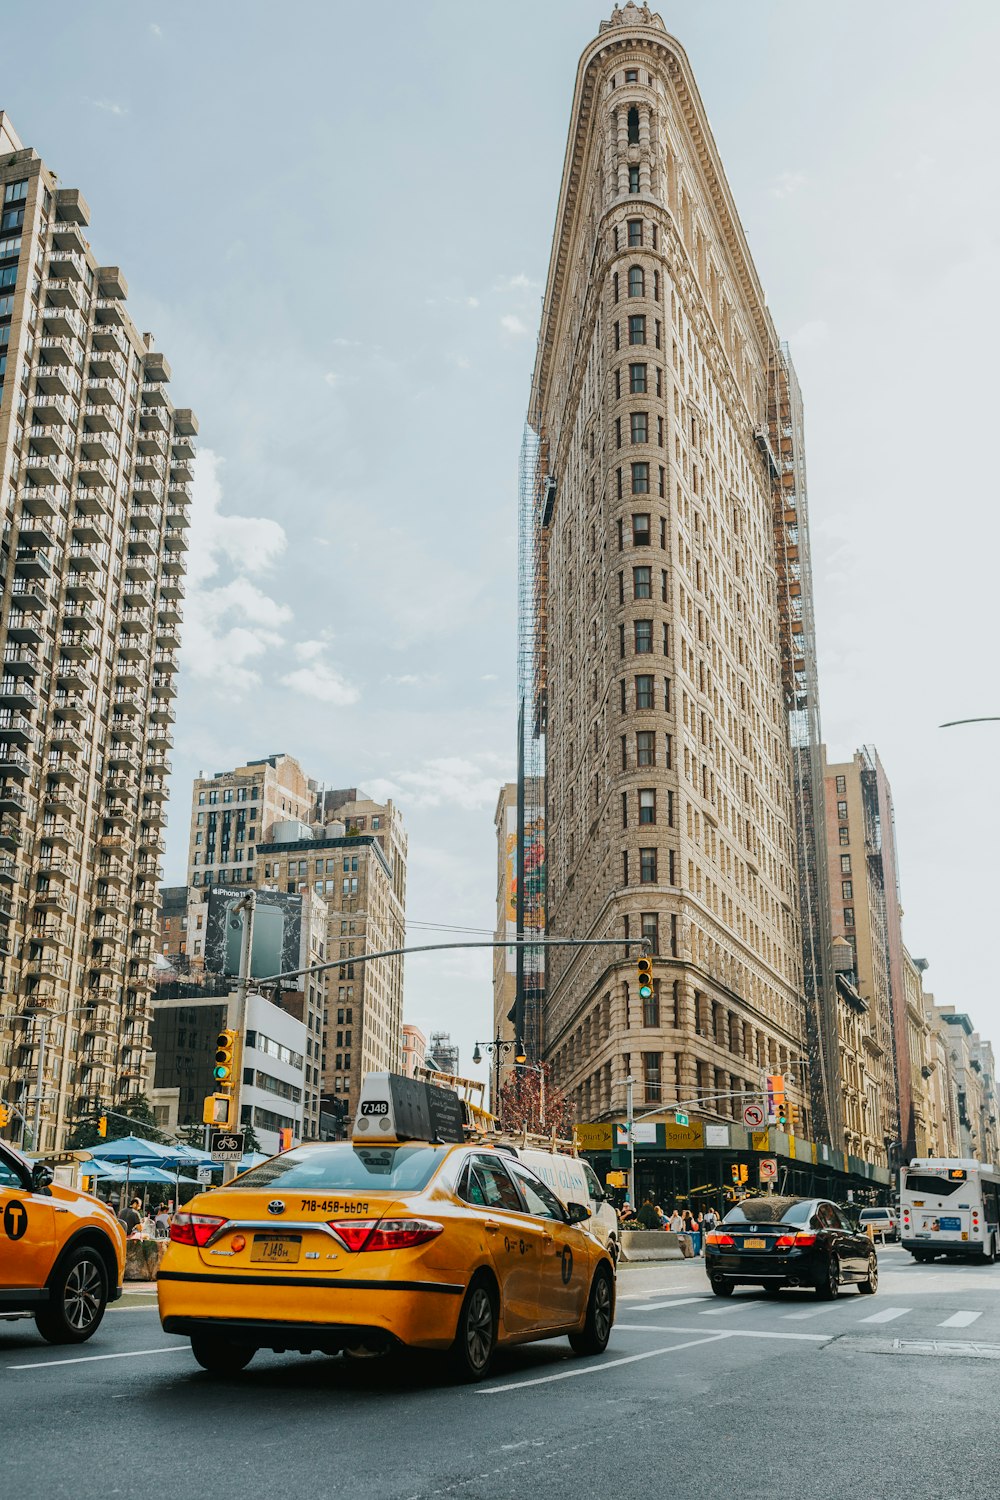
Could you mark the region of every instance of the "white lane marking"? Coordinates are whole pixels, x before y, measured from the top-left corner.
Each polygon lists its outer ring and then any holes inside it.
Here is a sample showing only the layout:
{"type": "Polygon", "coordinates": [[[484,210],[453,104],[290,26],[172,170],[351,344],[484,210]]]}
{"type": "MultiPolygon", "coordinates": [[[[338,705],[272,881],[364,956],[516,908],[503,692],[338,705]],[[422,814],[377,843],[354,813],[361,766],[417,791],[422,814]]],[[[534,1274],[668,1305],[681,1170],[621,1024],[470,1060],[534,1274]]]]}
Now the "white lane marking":
{"type": "Polygon", "coordinates": [[[148,1355],[178,1352],[190,1352],[189,1344],[164,1346],[159,1348],[66,1359],[50,1360],[18,1365],[10,1365],[5,1368],[12,1371],[19,1371],[89,1362],[136,1357],[148,1355]]]}
{"type": "MultiPolygon", "coordinates": [[[[833,1335],[801,1333],[790,1331],[754,1330],[726,1330],[726,1337],[737,1338],[801,1341],[823,1343],[831,1341],[833,1335]]],[[[653,1333],[659,1334],[668,1332],[681,1333],[695,1333],[697,1329],[681,1327],[670,1328],[640,1324],[636,1325],[615,1322],[615,1331],[653,1333]]]]}
{"type": "Polygon", "coordinates": [[[704,1296],[681,1298],[666,1301],[629,1305],[628,1313],[639,1313],[700,1303],[710,1299],[704,1296]]]}
{"type": "Polygon", "coordinates": [[[889,1307],[858,1321],[862,1323],[887,1323],[905,1315],[913,1309],[907,1307],[897,1308],[889,1307]]]}
{"type": "Polygon", "coordinates": [[[476,1394],[482,1395],[502,1393],[523,1388],[584,1376],[603,1373],[611,1369],[695,1346],[725,1339],[730,1336],[727,1331],[693,1339],[683,1343],[664,1347],[584,1367],[567,1370],[545,1376],[500,1385],[474,1388],[476,1394]]]}
{"type": "Polygon", "coordinates": [[[699,1314],[703,1316],[719,1315],[749,1310],[755,1307],[760,1308],[762,1304],[761,1300],[755,1297],[745,1297],[729,1302],[725,1305],[712,1307],[699,1314]]]}
{"type": "Polygon", "coordinates": [[[781,1315],[784,1319],[800,1320],[812,1318],[834,1310],[838,1307],[857,1305],[852,1298],[839,1298],[819,1306],[787,1313],[781,1315]]]}
{"type": "Polygon", "coordinates": [[[968,1327],[982,1316],[982,1312],[959,1311],[946,1319],[937,1326],[946,1327],[968,1327]]]}
{"type": "Polygon", "coordinates": [[[134,1306],[123,1306],[119,1304],[107,1309],[108,1315],[127,1312],[132,1313],[141,1311],[144,1312],[158,1312],[158,1307],[155,1302],[145,1306],[140,1305],[134,1306]]]}
{"type": "Polygon", "coordinates": [[[642,1301],[657,1297],[665,1297],[671,1299],[685,1297],[688,1292],[687,1288],[652,1288],[642,1292],[621,1292],[618,1297],[619,1301],[629,1300],[642,1301]]]}

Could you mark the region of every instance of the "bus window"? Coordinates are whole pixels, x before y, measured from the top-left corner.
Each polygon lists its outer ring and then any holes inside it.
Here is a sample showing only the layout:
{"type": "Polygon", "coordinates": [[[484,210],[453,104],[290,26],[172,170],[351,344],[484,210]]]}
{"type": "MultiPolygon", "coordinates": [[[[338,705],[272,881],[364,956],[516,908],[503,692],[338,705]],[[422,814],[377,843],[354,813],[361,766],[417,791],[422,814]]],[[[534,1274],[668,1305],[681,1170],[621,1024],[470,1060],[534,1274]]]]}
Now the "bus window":
{"type": "Polygon", "coordinates": [[[905,1190],[909,1193],[916,1193],[944,1197],[952,1195],[964,1184],[965,1174],[961,1180],[951,1180],[946,1177],[916,1172],[907,1172],[905,1179],[905,1190]]]}

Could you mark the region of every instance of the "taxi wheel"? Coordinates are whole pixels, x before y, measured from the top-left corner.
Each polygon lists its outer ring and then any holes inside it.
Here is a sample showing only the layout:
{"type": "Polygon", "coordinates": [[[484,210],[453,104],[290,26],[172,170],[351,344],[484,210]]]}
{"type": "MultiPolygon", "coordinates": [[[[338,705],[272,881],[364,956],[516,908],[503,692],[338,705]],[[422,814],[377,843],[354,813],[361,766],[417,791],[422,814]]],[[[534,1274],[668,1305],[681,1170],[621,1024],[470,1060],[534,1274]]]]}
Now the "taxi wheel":
{"type": "Polygon", "coordinates": [[[858,1283],[858,1290],[860,1294],[872,1295],[876,1293],[878,1285],[878,1268],[876,1256],[872,1255],[869,1259],[866,1279],[858,1283]]]}
{"type": "Polygon", "coordinates": [[[451,1350],[451,1363],[456,1373],[464,1380],[473,1381],[481,1379],[488,1374],[496,1348],[499,1318],[496,1296],[490,1285],[483,1279],[476,1279],[471,1284],[462,1303],[455,1340],[451,1350]]]}
{"type": "Polygon", "coordinates": [[[252,1347],[233,1344],[224,1339],[201,1335],[191,1338],[192,1353],[196,1361],[209,1373],[223,1375],[237,1374],[247,1366],[257,1351],[252,1347]]]}
{"type": "Polygon", "coordinates": [[[609,1341],[614,1315],[614,1295],[611,1276],[606,1266],[601,1264],[596,1271],[591,1289],[584,1328],[569,1335],[569,1341],[575,1353],[582,1355],[591,1355],[603,1353],[609,1341]]]}
{"type": "Polygon", "coordinates": [[[35,1320],[39,1333],[49,1342],[63,1344],[83,1343],[95,1332],[103,1317],[108,1297],[107,1273],[99,1251],[85,1247],[68,1255],[57,1267],[49,1283],[50,1302],[36,1313],[35,1320]]]}

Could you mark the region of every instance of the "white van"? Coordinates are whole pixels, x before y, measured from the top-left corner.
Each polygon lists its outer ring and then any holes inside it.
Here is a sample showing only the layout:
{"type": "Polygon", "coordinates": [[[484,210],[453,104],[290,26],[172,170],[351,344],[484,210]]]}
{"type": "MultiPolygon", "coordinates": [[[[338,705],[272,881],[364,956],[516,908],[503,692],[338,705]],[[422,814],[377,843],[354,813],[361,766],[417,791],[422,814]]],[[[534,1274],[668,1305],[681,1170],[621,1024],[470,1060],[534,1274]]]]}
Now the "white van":
{"type": "Polygon", "coordinates": [[[618,1217],[589,1162],[577,1157],[543,1151],[528,1147],[506,1147],[502,1148],[508,1150],[531,1169],[554,1191],[564,1204],[575,1202],[590,1206],[591,1218],[586,1225],[591,1232],[608,1250],[616,1264],[620,1254],[618,1217]]]}

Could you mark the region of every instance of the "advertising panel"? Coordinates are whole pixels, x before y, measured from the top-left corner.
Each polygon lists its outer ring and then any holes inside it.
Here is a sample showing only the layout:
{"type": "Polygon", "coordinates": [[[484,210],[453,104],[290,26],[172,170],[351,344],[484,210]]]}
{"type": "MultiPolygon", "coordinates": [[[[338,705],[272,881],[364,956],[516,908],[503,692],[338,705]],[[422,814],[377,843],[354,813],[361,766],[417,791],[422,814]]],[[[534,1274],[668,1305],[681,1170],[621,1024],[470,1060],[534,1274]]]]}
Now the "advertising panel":
{"type": "MultiPolygon", "coordinates": [[[[257,891],[250,970],[251,977],[260,978],[297,969],[300,965],[302,925],[302,899],[301,895],[270,891],[257,891]]],[[[246,893],[245,888],[214,886],[209,896],[205,946],[205,968],[210,972],[230,976],[238,975],[243,926],[242,913],[232,913],[232,908],[246,893]]]]}
{"type": "MultiPolygon", "coordinates": [[[[525,836],[525,897],[524,924],[525,930],[544,932],[546,919],[545,908],[545,835],[544,816],[540,813],[526,823],[525,836]]],[[[506,935],[512,943],[517,939],[517,806],[508,806],[506,814],[505,863],[505,907],[506,935]]],[[[506,950],[506,968],[509,973],[516,972],[516,950],[511,947],[506,950]]]]}

